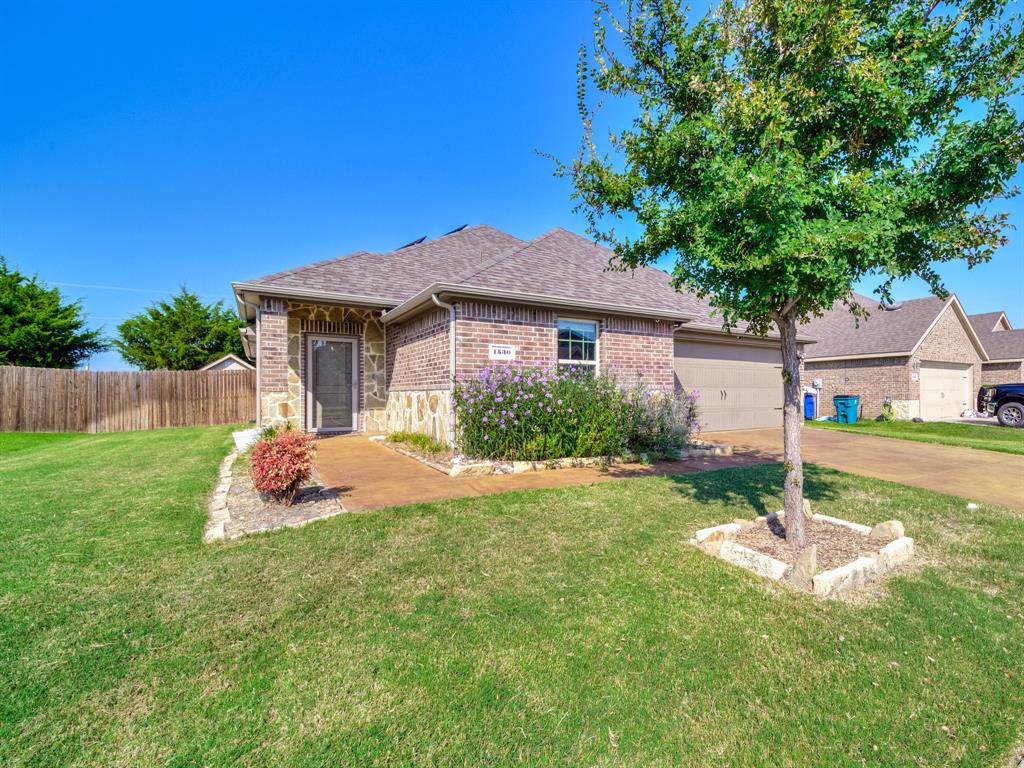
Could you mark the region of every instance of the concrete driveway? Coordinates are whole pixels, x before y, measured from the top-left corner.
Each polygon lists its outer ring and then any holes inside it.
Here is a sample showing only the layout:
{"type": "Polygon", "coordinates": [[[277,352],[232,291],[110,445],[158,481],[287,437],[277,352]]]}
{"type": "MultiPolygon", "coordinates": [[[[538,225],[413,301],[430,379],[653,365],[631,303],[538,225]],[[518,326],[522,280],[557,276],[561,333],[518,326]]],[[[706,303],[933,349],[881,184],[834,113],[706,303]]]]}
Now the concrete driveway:
{"type": "MultiPolygon", "coordinates": [[[[864,475],[967,498],[973,501],[1024,509],[1024,456],[820,429],[806,428],[801,431],[804,461],[855,474],[864,475]]],[[[701,436],[709,441],[730,444],[739,452],[764,457],[771,456],[781,460],[783,451],[782,430],[778,428],[712,433],[701,436]]]]}

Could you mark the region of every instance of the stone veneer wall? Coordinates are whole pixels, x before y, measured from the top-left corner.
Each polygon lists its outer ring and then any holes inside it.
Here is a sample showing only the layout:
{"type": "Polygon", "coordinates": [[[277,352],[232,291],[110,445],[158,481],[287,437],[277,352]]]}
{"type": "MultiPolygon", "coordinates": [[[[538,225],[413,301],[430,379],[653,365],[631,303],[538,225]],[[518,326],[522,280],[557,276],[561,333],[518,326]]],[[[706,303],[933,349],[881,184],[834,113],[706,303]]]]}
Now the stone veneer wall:
{"type": "Polygon", "coordinates": [[[360,380],[358,384],[359,414],[356,427],[361,430],[380,431],[385,428],[385,338],[379,310],[324,305],[265,298],[261,304],[259,328],[261,399],[260,423],[264,425],[281,425],[288,422],[305,430],[306,389],[305,385],[306,337],[308,333],[357,337],[360,380]]]}
{"type": "Polygon", "coordinates": [[[1018,362],[1001,362],[983,363],[981,367],[981,380],[978,386],[985,385],[997,385],[1024,382],[1024,363],[1018,362]]]}
{"type": "Polygon", "coordinates": [[[437,390],[401,390],[388,393],[385,415],[386,432],[400,431],[426,434],[442,443],[449,444],[453,439],[452,427],[451,392],[449,388],[437,390]]]}
{"type": "Polygon", "coordinates": [[[898,418],[907,419],[920,416],[920,391],[919,370],[922,361],[962,363],[972,365],[972,388],[975,393],[982,380],[982,369],[980,357],[955,310],[950,305],[944,311],[913,356],[827,361],[805,360],[802,384],[810,387],[816,377],[822,379],[824,386],[819,395],[818,416],[833,414],[832,396],[843,394],[855,394],[861,396],[861,414],[863,418],[875,418],[881,414],[881,409],[886,397],[892,398],[898,418]]]}

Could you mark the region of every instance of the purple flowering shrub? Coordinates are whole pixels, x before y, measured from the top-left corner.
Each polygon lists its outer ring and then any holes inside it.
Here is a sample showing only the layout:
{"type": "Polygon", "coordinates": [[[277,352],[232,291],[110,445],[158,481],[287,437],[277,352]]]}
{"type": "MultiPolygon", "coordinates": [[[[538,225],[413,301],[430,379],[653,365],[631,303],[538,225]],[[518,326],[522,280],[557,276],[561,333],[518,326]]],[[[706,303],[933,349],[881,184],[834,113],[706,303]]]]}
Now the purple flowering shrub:
{"type": "Polygon", "coordinates": [[[642,386],[635,386],[625,392],[624,415],[627,422],[627,446],[633,453],[646,453],[658,456],[671,456],[685,446],[694,432],[698,430],[698,416],[697,395],[678,389],[672,394],[654,393],[642,386]]]}
{"type": "Polygon", "coordinates": [[[688,439],[692,423],[674,421],[679,414],[689,412],[677,399],[652,397],[640,386],[625,392],[611,376],[594,374],[583,368],[557,370],[533,368],[497,367],[483,369],[476,378],[457,382],[453,396],[461,450],[471,456],[490,459],[545,460],[567,457],[617,456],[629,451],[665,452],[682,447],[688,439]]]}

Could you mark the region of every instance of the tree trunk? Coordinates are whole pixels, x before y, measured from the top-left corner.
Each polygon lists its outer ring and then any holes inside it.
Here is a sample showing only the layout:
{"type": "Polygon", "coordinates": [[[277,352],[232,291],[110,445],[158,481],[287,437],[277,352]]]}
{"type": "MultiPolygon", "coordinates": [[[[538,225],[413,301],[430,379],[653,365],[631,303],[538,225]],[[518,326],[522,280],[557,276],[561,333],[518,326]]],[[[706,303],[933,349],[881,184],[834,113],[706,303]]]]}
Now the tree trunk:
{"type": "Polygon", "coordinates": [[[784,390],[784,465],[785,469],[784,495],[785,526],[787,543],[797,551],[806,545],[805,522],[803,508],[803,472],[801,442],[801,432],[802,428],[800,366],[796,319],[793,313],[781,316],[778,323],[781,338],[784,390]]]}

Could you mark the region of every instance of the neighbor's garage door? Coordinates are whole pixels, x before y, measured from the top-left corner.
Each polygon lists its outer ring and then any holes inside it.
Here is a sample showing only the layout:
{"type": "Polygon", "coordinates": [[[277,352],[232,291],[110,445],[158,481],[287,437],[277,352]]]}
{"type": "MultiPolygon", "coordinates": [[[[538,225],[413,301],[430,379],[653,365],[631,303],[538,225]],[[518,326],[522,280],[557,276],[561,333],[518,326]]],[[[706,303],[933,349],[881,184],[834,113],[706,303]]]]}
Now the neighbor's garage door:
{"type": "Polygon", "coordinates": [[[699,393],[698,403],[703,431],[731,430],[781,426],[783,397],[781,371],[781,352],[776,349],[759,347],[684,341],[676,341],[675,346],[675,369],[677,381],[685,390],[699,393]]]}
{"type": "Polygon", "coordinates": [[[957,363],[927,362],[922,361],[920,365],[919,375],[921,394],[920,398],[921,410],[921,419],[932,420],[958,417],[969,406],[971,387],[971,366],[957,363]]]}

